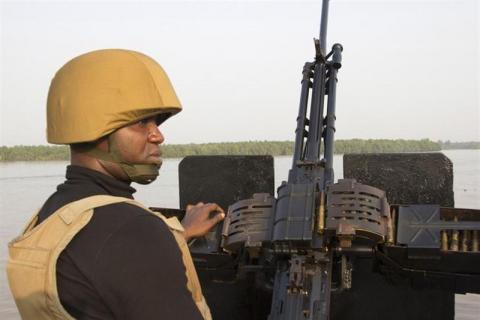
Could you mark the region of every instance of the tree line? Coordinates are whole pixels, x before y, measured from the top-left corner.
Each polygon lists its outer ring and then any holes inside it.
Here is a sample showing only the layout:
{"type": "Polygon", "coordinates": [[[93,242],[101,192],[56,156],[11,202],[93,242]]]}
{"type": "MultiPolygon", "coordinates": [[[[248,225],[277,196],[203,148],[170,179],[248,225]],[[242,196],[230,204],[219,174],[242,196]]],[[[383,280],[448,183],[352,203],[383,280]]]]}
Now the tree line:
{"type": "Polygon", "coordinates": [[[442,149],[442,150],[461,149],[480,149],[480,141],[457,142],[452,142],[448,140],[446,141],[438,141],[442,149]]]}
{"type": "MultiPolygon", "coordinates": [[[[226,142],[216,143],[164,145],[161,147],[164,158],[179,158],[191,155],[271,155],[275,156],[290,155],[293,153],[293,141],[248,141],[246,142],[226,142]]],[[[394,140],[382,139],[351,139],[347,140],[335,140],[335,154],[356,153],[390,153],[439,151],[443,149],[467,148],[468,149],[480,149],[480,142],[445,142],[439,141],[435,142],[428,139],[416,140],[408,140],[398,139],[394,140]]],[[[18,146],[8,147],[4,146],[0,147],[0,161],[33,161],[56,160],[69,160],[69,150],[68,146],[22,146],[18,146]]]]}

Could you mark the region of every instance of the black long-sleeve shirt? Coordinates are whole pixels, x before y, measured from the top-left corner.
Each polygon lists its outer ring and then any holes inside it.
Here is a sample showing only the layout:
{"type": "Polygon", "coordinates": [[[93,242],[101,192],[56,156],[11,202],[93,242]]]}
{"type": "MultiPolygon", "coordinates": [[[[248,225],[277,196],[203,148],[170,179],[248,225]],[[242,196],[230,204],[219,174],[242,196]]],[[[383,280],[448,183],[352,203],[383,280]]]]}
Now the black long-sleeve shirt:
{"type": "MultiPolygon", "coordinates": [[[[173,236],[164,222],[142,208],[124,203],[119,203],[96,208],[91,220],[72,240],[61,254],[57,262],[57,286],[61,303],[68,312],[77,319],[202,319],[187,287],[187,280],[180,250],[173,236]]],[[[95,195],[109,195],[133,198],[134,189],[130,185],[96,171],[77,166],[67,166],[66,180],[46,202],[39,213],[39,223],[63,206],[71,202],[95,195]]]]}

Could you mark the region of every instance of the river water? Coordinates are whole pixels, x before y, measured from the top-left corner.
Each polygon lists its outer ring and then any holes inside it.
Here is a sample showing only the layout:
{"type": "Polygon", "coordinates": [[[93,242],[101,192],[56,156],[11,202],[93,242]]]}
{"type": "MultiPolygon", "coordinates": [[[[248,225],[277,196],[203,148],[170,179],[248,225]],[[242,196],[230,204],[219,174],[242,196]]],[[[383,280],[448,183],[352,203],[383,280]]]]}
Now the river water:
{"type": "MultiPolygon", "coordinates": [[[[0,163],[0,307],[0,319],[7,320],[15,320],[20,319],[7,285],[6,276],[4,271],[7,257],[7,242],[18,235],[26,222],[43,203],[46,199],[64,179],[64,173],[67,162],[59,161],[39,162],[14,162],[0,163]]],[[[455,206],[463,208],[480,208],[480,150],[447,150],[442,152],[453,161],[454,169],[454,182],[455,206]]],[[[133,186],[139,188],[135,198],[148,206],[178,208],[179,204],[178,177],[177,170],[180,159],[165,159],[159,179],[153,184],[146,186],[133,186]]],[[[456,295],[456,320],[471,320],[480,318],[480,295],[456,295]]],[[[277,186],[286,179],[291,162],[291,157],[275,157],[275,185],[277,186]]],[[[336,179],[343,178],[343,170],[342,155],[337,155],[334,159],[334,167],[336,179]]]]}

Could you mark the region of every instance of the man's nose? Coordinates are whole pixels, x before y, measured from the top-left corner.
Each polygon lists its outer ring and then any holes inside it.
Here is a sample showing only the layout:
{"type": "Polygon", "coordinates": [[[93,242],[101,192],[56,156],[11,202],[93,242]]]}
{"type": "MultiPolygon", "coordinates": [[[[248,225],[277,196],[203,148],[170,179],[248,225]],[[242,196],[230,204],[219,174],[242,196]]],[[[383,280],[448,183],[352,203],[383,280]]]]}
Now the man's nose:
{"type": "Polygon", "coordinates": [[[151,125],[150,124],[148,135],[148,141],[152,143],[160,144],[164,142],[164,137],[156,123],[151,125]]]}

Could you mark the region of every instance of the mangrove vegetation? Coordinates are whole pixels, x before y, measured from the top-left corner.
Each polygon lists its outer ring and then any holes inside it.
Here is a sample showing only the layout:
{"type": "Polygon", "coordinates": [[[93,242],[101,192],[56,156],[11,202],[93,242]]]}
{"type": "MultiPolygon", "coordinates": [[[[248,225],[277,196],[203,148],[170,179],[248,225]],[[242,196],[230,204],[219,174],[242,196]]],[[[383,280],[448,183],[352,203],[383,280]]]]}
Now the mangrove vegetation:
{"type": "MultiPolygon", "coordinates": [[[[293,141],[250,141],[246,142],[231,142],[215,143],[193,144],[168,144],[161,147],[164,158],[179,158],[191,155],[268,155],[279,156],[292,154],[293,146],[293,141]]],[[[431,152],[449,149],[480,149],[480,142],[459,142],[441,141],[435,142],[427,139],[417,140],[406,140],[398,139],[394,140],[380,139],[350,139],[348,140],[337,140],[335,143],[335,153],[339,154],[352,153],[391,153],[414,152],[431,152]]],[[[69,160],[69,150],[68,146],[16,146],[10,147],[2,146],[0,149],[0,161],[34,161],[57,160],[69,160]]]]}

